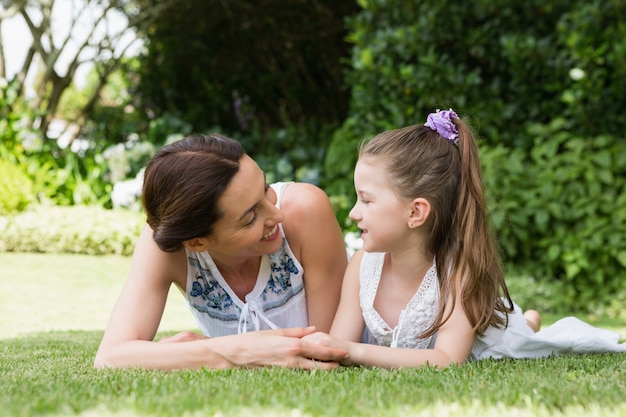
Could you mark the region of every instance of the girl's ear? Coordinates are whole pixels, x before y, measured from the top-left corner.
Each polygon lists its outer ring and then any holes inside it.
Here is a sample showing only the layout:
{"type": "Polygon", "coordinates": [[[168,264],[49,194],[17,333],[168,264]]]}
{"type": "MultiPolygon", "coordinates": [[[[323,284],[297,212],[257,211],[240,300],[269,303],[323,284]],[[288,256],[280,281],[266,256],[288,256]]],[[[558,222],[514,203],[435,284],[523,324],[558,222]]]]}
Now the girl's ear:
{"type": "Polygon", "coordinates": [[[207,251],[209,247],[208,241],[206,238],[198,237],[200,238],[195,238],[187,240],[183,242],[183,246],[188,249],[192,251],[198,252],[202,252],[207,251]]]}
{"type": "Polygon", "coordinates": [[[408,223],[409,228],[416,228],[423,225],[427,220],[429,216],[431,211],[431,206],[427,199],[421,198],[417,198],[411,201],[411,212],[409,216],[408,223]]]}

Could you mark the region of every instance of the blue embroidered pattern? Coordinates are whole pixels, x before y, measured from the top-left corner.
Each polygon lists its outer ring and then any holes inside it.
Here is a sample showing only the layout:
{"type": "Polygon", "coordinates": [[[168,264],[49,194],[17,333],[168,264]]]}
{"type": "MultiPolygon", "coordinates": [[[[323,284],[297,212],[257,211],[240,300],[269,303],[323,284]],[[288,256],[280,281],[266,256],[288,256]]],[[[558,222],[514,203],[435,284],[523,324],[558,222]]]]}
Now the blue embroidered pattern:
{"type": "Polygon", "coordinates": [[[290,274],[296,274],[300,271],[287,253],[280,251],[280,252],[273,254],[270,258],[271,275],[265,288],[262,295],[264,301],[266,300],[268,291],[271,291],[273,294],[280,295],[288,291],[291,286],[290,274]]]}
{"type": "Polygon", "coordinates": [[[189,303],[196,309],[201,312],[206,313],[215,318],[226,321],[237,321],[239,318],[239,314],[223,314],[228,310],[234,307],[239,310],[228,293],[224,289],[217,281],[209,269],[203,268],[197,259],[189,257],[188,260],[190,266],[197,270],[195,280],[192,284],[192,288],[189,295],[198,301],[189,303]]]}
{"type": "MultiPolygon", "coordinates": [[[[242,310],[235,303],[227,291],[222,287],[209,269],[203,267],[197,258],[188,257],[189,266],[197,271],[190,293],[190,305],[199,312],[205,313],[214,318],[224,321],[238,321],[242,310]]],[[[291,274],[297,275],[300,270],[286,249],[286,239],[280,249],[276,252],[270,255],[270,275],[261,296],[264,303],[263,310],[267,311],[284,305],[293,297],[301,292],[304,288],[303,283],[294,287],[292,283],[291,274]]]]}

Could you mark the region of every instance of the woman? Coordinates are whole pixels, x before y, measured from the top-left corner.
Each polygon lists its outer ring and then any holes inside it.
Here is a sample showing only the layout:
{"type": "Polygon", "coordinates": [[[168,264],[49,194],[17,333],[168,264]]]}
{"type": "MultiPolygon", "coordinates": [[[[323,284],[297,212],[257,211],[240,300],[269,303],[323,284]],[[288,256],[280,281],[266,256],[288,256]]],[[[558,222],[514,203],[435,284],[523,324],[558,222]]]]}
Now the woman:
{"type": "Polygon", "coordinates": [[[338,303],[342,278],[347,262],[341,231],[326,195],[317,186],[301,183],[281,183],[268,186],[263,172],[236,141],[220,135],[194,135],[162,148],[152,159],[145,170],[142,200],[147,216],[147,224],[137,242],[128,279],[115,306],[95,359],[95,367],[137,367],[163,369],[248,367],[269,365],[331,369],[346,356],[345,351],[305,342],[301,338],[315,331],[329,331],[338,303]],[[185,332],[158,343],[153,342],[164,308],[169,289],[173,283],[181,290],[204,335],[185,332]]]}

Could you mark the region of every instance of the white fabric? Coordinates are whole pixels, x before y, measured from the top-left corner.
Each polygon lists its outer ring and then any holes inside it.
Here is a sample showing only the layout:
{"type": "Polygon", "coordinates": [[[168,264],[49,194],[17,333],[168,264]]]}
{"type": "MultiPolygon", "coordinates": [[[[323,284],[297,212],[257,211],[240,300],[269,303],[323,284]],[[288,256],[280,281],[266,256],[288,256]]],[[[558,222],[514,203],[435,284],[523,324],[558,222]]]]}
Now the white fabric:
{"type": "Polygon", "coordinates": [[[483,337],[477,339],[472,350],[472,359],[493,358],[528,358],[547,357],[553,355],[595,353],[613,353],[626,352],[626,343],[619,343],[621,337],[618,333],[595,327],[574,317],[566,317],[535,333],[527,326],[520,307],[516,306],[516,313],[509,316],[510,326],[505,330],[490,328],[483,337]]]}
{"type": "MultiPolygon", "coordinates": [[[[567,317],[536,333],[528,326],[520,306],[514,305],[515,311],[508,315],[508,326],[504,329],[491,327],[481,336],[477,337],[469,358],[475,360],[487,358],[534,358],[554,355],[591,353],[626,352],[626,343],[619,343],[620,335],[614,332],[594,327],[574,317],[567,317]]],[[[418,291],[403,310],[396,327],[392,330],[374,309],[373,305],[381,275],[384,261],[384,253],[364,253],[361,263],[360,274],[360,301],[366,328],[363,340],[367,343],[402,348],[422,348],[433,347],[436,336],[424,340],[417,337],[430,326],[435,319],[438,308],[439,290],[437,276],[433,275],[434,265],[427,273],[418,291]]]]}
{"type": "MultiPolygon", "coordinates": [[[[207,252],[195,252],[186,250],[188,262],[187,287],[184,295],[188,306],[203,334],[213,337],[266,329],[308,326],[308,316],[303,278],[304,274],[303,268],[289,246],[281,225],[279,225],[283,240],[281,248],[274,253],[262,257],[255,287],[242,301],[228,284],[207,252]]],[[[276,207],[280,208],[282,193],[288,183],[277,183],[271,185],[278,195],[276,207]]]]}
{"type": "Polygon", "coordinates": [[[429,347],[432,337],[421,339],[415,337],[416,329],[426,330],[436,319],[439,293],[439,289],[436,272],[436,268],[434,263],[424,277],[419,289],[402,311],[396,328],[391,328],[374,308],[374,302],[377,292],[384,261],[385,253],[365,253],[362,259],[360,267],[360,302],[363,315],[368,331],[368,343],[394,347],[405,347],[422,349],[429,347]]]}

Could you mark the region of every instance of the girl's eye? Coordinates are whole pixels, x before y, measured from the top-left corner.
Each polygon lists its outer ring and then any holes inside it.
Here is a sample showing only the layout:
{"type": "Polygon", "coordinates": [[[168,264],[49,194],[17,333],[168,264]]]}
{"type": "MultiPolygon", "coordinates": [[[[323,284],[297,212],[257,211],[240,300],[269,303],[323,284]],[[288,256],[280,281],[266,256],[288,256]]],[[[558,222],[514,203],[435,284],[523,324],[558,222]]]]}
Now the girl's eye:
{"type": "Polygon", "coordinates": [[[270,188],[270,186],[267,182],[265,185],[265,192],[267,192],[270,188]]]}

